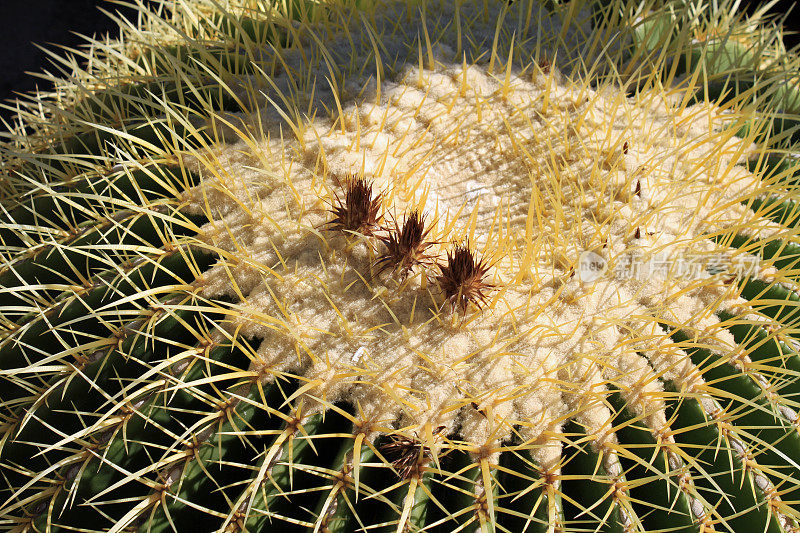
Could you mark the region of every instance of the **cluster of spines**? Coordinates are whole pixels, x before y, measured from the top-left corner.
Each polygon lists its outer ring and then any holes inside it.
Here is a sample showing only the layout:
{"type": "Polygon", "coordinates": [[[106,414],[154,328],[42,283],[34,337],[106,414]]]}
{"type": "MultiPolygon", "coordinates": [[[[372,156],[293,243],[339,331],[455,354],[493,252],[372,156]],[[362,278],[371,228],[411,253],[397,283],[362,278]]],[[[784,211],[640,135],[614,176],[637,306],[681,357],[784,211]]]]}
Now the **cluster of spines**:
{"type": "Polygon", "coordinates": [[[374,264],[380,271],[391,270],[400,274],[402,279],[406,278],[416,266],[422,267],[431,266],[435,263],[435,258],[428,253],[428,249],[436,243],[427,238],[432,229],[430,226],[426,227],[425,217],[416,210],[412,210],[407,216],[401,228],[395,219],[393,228],[384,228],[385,234],[377,236],[385,249],[374,264]]]}
{"type": "MultiPolygon", "coordinates": [[[[407,479],[413,476],[418,478],[422,475],[424,466],[433,459],[432,453],[430,447],[422,443],[418,438],[414,438],[402,435],[390,435],[390,441],[381,445],[380,450],[384,456],[392,465],[398,476],[402,479],[407,479]]],[[[444,425],[437,430],[440,432],[444,429],[444,425]]]]}
{"type": "Polygon", "coordinates": [[[426,277],[430,268],[437,267],[440,274],[433,276],[452,311],[459,309],[465,314],[471,304],[481,308],[486,305],[489,291],[495,287],[485,280],[490,267],[472,251],[467,243],[456,243],[452,250],[448,251],[445,264],[438,262],[435,255],[428,251],[438,242],[427,239],[433,227],[426,227],[425,217],[417,210],[412,210],[407,216],[401,227],[395,219],[392,227],[380,226],[381,217],[379,211],[382,200],[382,193],[373,196],[372,183],[365,178],[353,176],[346,183],[345,201],[338,199],[331,211],[335,218],[325,225],[335,230],[352,232],[374,237],[385,247],[373,265],[381,273],[387,270],[398,273],[403,281],[412,273],[415,267],[424,267],[426,277]]]}

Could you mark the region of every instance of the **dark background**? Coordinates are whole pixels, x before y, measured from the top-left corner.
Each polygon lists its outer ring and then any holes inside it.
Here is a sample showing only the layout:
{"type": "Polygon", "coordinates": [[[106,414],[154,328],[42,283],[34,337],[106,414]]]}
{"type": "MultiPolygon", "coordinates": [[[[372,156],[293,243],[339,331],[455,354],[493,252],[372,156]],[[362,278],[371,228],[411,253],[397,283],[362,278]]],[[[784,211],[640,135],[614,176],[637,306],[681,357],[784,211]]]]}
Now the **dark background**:
{"type": "MultiPolygon", "coordinates": [[[[29,92],[38,87],[44,90],[48,89],[48,83],[25,72],[40,72],[46,69],[54,71],[46,54],[31,43],[42,45],[51,50],[57,50],[56,44],[75,48],[86,41],[75,34],[99,36],[106,33],[117,34],[117,25],[97,8],[101,6],[110,11],[117,11],[135,20],[133,10],[102,0],[0,0],[0,102],[13,97],[15,92],[29,92]]],[[[791,11],[787,24],[789,31],[800,32],[800,9],[796,8],[791,11]]],[[[788,12],[794,2],[783,0],[769,11],[780,16],[788,12]]],[[[800,35],[794,34],[784,39],[788,47],[796,46],[800,41],[800,35]]],[[[751,12],[764,2],[745,2],[745,9],[751,12]]],[[[7,110],[0,109],[0,118],[11,116],[7,110]]]]}
{"type": "MultiPolygon", "coordinates": [[[[51,87],[47,82],[28,73],[45,71],[58,72],[51,64],[51,58],[33,44],[41,45],[49,50],[63,53],[59,45],[75,49],[87,41],[76,34],[100,36],[109,32],[113,37],[119,33],[117,24],[98,8],[102,7],[109,12],[119,12],[135,22],[135,10],[104,0],[0,0],[0,101],[5,102],[17,93],[31,92],[37,88],[48,91],[51,87]]],[[[0,109],[0,118],[7,118],[12,114],[8,110],[0,109]]]]}

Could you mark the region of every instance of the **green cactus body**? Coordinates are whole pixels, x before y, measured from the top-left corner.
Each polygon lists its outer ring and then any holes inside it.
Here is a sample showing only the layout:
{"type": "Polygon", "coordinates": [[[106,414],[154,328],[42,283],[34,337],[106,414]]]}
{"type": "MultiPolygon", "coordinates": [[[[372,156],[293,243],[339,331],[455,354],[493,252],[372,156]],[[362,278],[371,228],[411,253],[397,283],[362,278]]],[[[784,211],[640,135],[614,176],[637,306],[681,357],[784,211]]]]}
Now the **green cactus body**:
{"type": "Polygon", "coordinates": [[[710,8],[678,2],[632,7],[623,2],[456,1],[159,2],[114,43],[94,43],[86,70],[65,59],[55,93],[29,96],[2,146],[0,242],[0,529],[19,532],[110,531],[505,532],[800,532],[800,444],[796,396],[800,393],[797,160],[794,150],[800,130],[797,58],[780,47],[779,32],[733,15],[729,5],[710,8]]]}

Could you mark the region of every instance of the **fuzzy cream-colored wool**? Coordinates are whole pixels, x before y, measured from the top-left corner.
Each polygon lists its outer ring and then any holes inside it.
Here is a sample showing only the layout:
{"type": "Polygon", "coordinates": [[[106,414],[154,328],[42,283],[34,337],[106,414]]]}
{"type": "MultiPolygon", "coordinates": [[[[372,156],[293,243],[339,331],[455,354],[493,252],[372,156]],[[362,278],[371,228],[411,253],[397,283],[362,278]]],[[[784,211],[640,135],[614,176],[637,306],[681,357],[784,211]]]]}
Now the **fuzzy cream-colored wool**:
{"type": "Polygon", "coordinates": [[[596,89],[569,72],[568,60],[579,48],[586,23],[566,28],[563,44],[554,44],[562,29],[558,16],[533,13],[528,23],[523,8],[502,12],[466,2],[457,9],[449,3],[428,3],[424,16],[400,3],[376,9],[374,17],[353,17],[347,29],[313,28],[302,34],[305,47],[275,52],[276,76],[258,81],[265,95],[258,114],[226,116],[225,135],[229,143],[194,160],[205,180],[190,199],[193,209],[210,213],[214,220],[203,228],[202,238],[220,249],[222,260],[201,278],[205,295],[242,298],[229,328],[241,335],[263,339],[252,367],[268,380],[281,371],[300,375],[304,384],[297,397],[305,416],[339,401],[353,402],[370,431],[397,429],[423,437],[439,426],[456,431],[480,453],[489,454],[518,427],[522,437],[541,445],[534,457],[547,468],[557,463],[561,425],[571,415],[595,437],[595,447],[614,439],[606,399],[610,386],[619,389],[634,412],[656,431],[666,426],[658,375],[692,391],[703,391],[701,374],[657,322],[686,324],[711,349],[724,355],[735,350],[731,335],[717,327],[716,310],[746,305],[724,273],[679,272],[680,261],[729,252],[704,236],[751,224],[756,216],[739,203],[762,184],[741,165],[751,149],[726,128],[732,117],[705,106],[684,106],[679,94],[647,93],[635,100],[611,85],[596,89]],[[440,263],[453,244],[466,241],[491,267],[487,278],[494,286],[487,306],[451,311],[433,280],[439,269],[418,270],[404,282],[389,270],[380,274],[373,264],[383,246],[375,239],[324,228],[350,175],[365,176],[382,195],[384,220],[402,222],[411,209],[423,210],[440,263]],[[579,273],[581,252],[594,252],[606,261],[606,271],[594,281],[579,273]],[[263,131],[266,140],[256,143],[237,130],[263,131]]]}

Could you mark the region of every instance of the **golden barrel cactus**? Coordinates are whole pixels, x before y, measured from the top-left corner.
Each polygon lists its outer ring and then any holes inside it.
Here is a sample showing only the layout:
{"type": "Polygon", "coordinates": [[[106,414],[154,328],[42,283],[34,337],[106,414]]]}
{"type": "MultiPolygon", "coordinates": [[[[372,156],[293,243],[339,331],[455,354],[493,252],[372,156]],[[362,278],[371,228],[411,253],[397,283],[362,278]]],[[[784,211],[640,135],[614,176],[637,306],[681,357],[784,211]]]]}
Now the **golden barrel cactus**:
{"type": "Polygon", "coordinates": [[[123,35],[60,59],[55,92],[24,98],[2,145],[0,187],[0,529],[17,532],[94,531],[526,532],[800,532],[800,440],[796,393],[800,393],[797,163],[798,57],[782,48],[777,24],[737,14],[733,3],[449,0],[161,0],[121,23],[123,35]]]}

